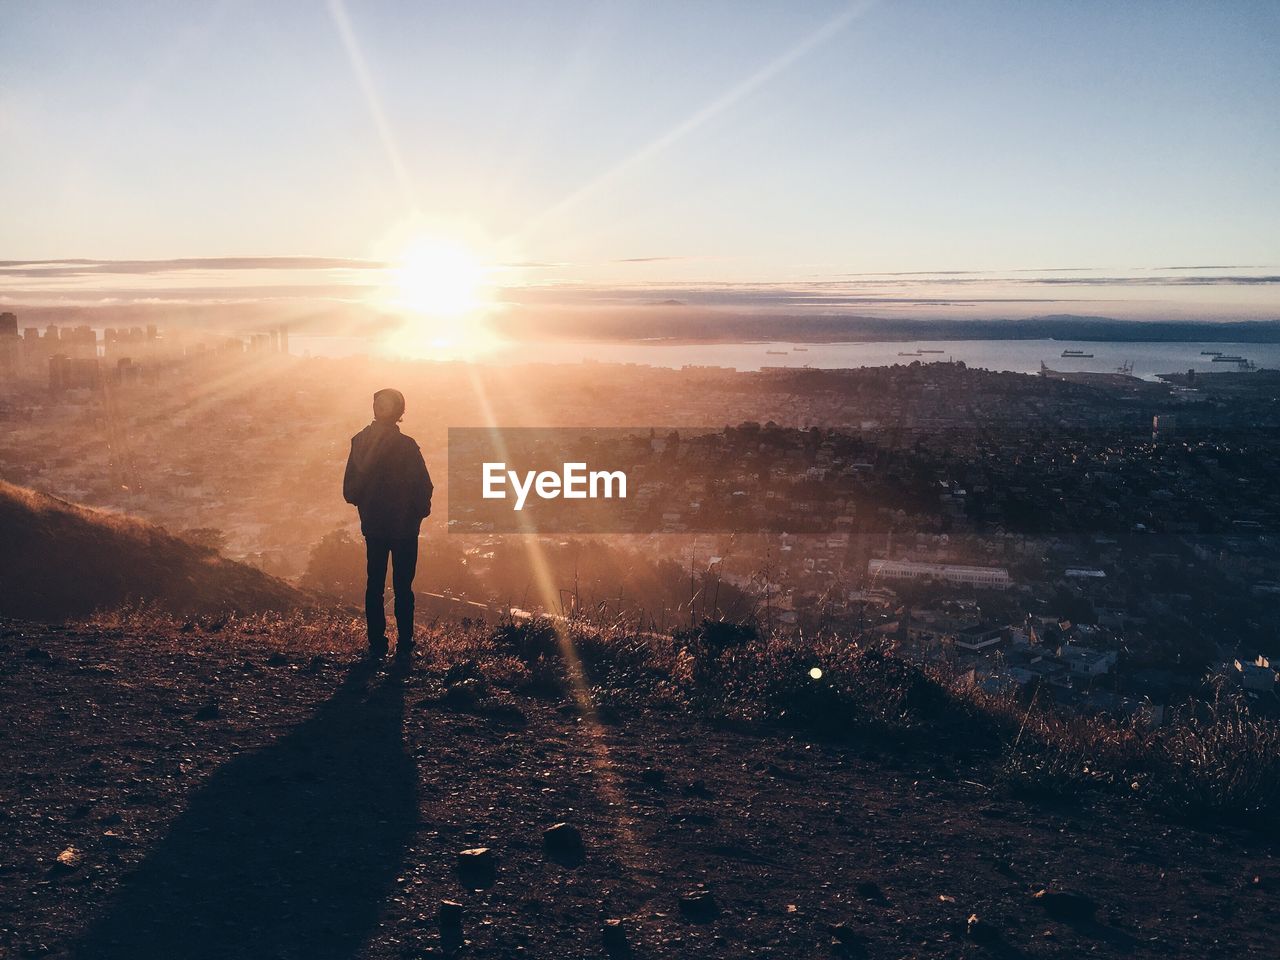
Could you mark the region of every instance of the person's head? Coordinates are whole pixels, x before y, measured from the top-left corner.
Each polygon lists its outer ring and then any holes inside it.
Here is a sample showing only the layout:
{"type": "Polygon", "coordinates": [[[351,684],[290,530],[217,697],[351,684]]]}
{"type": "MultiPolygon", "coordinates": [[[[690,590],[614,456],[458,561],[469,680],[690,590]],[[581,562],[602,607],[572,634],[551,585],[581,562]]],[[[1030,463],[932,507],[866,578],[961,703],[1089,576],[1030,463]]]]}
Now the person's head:
{"type": "Polygon", "coordinates": [[[375,392],[373,399],[373,408],[374,418],[379,421],[393,424],[399,422],[405,411],[405,397],[400,391],[390,388],[386,388],[375,392]]]}

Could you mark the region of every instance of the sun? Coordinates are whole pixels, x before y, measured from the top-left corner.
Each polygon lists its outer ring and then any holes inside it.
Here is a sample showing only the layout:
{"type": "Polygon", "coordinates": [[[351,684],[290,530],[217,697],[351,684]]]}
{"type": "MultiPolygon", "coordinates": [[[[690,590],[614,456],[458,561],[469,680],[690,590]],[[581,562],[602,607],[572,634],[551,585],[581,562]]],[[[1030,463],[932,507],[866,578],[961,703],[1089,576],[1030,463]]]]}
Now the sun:
{"type": "Polygon", "coordinates": [[[391,356],[442,359],[472,359],[489,351],[495,339],[487,323],[499,306],[496,295],[498,266],[476,252],[475,248],[444,233],[419,234],[403,246],[389,264],[379,302],[398,318],[396,329],[381,336],[381,351],[391,356]]]}
{"type": "Polygon", "coordinates": [[[392,270],[395,298],[400,308],[429,318],[458,319],[481,310],[489,300],[489,266],[472,250],[458,242],[440,238],[420,238],[407,247],[392,270]]]}

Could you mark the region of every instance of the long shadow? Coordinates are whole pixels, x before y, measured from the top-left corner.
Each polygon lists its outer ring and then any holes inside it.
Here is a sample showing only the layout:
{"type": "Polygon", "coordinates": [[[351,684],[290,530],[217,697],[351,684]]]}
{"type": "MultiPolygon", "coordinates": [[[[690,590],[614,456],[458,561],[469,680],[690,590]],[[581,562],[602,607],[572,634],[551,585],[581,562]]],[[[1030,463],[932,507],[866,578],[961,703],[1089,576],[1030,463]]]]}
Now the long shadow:
{"type": "Polygon", "coordinates": [[[417,819],[416,766],[402,745],[403,677],[396,672],[376,682],[368,666],[354,668],[333,696],[304,724],[269,746],[228,762],[196,793],[163,840],[125,882],[117,896],[74,946],[73,955],[84,960],[283,958],[339,960],[353,956],[369,936],[401,865],[417,819]]]}

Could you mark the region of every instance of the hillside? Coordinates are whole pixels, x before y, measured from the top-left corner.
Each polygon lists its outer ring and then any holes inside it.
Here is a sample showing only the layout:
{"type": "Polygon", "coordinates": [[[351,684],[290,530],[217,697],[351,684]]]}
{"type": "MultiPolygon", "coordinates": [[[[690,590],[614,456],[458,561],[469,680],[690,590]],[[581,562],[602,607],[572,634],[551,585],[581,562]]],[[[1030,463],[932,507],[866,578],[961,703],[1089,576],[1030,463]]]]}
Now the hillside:
{"type": "Polygon", "coordinates": [[[306,596],[278,579],[181,539],[146,521],[82,507],[45,494],[0,481],[0,610],[0,615],[33,619],[60,620],[131,603],[146,603],[179,614],[215,614],[233,610],[242,612],[291,610],[305,603],[306,596]]]}
{"type": "MultiPolygon", "coordinates": [[[[960,728],[905,739],[860,726],[837,739],[695,711],[656,679],[596,667],[590,703],[554,681],[537,636],[521,630],[433,627],[412,667],[358,665],[359,625],[340,620],[258,618],[184,629],[179,622],[127,616],[62,627],[0,621],[0,792],[7,800],[0,824],[0,956],[94,958],[233,958],[641,957],[1237,957],[1269,955],[1280,934],[1272,899],[1280,875],[1274,841],[1228,822],[1191,826],[1104,790],[1049,796],[1011,789],[992,750],[960,728]],[[544,830],[567,821],[583,843],[547,844],[544,830]]],[[[932,709],[916,694],[912,711],[932,709]]]]}

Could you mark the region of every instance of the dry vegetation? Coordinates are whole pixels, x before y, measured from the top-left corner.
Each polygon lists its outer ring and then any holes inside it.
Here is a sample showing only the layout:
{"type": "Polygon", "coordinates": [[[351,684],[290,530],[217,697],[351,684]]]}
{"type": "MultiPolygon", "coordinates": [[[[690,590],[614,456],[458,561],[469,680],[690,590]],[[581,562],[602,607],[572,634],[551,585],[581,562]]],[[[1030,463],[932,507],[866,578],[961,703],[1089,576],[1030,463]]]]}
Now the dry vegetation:
{"type": "MultiPolygon", "coordinates": [[[[974,689],[933,668],[896,659],[878,645],[835,636],[807,639],[762,635],[754,626],[712,621],[669,636],[538,619],[488,625],[481,621],[431,624],[417,654],[421,667],[439,679],[441,697],[481,698],[491,689],[520,696],[560,696],[578,691],[597,709],[655,705],[725,721],[760,722],[821,739],[880,738],[909,747],[923,742],[990,759],[993,778],[1023,796],[1061,799],[1104,790],[1185,818],[1223,817],[1263,825],[1280,812],[1280,722],[1252,714],[1239,694],[1215,680],[1210,698],[1181,705],[1163,727],[1062,711],[1039,697],[994,696],[974,689]]],[[[230,624],[237,632],[260,636],[265,646],[300,654],[347,655],[362,648],[364,624],[339,614],[299,614],[175,621],[144,610],[96,616],[92,623],[132,632],[216,633],[230,624]]]]}

